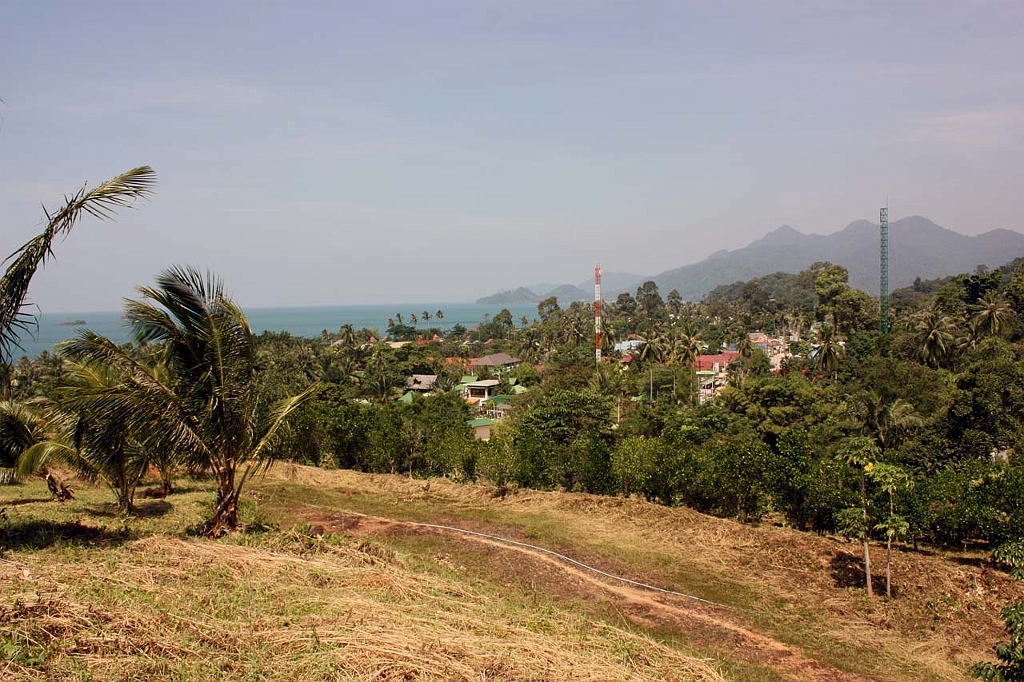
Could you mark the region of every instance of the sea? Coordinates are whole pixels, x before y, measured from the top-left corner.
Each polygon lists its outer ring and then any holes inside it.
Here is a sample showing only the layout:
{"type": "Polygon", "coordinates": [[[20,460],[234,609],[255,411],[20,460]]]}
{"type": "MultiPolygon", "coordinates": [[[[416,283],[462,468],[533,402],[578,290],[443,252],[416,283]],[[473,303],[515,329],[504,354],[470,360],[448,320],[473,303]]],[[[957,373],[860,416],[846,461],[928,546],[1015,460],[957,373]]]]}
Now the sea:
{"type": "MultiPolygon", "coordinates": [[[[245,312],[254,333],[260,334],[265,331],[287,332],[296,337],[319,338],[324,330],[335,333],[345,324],[350,324],[357,330],[364,328],[375,329],[384,334],[390,320],[401,314],[404,322],[410,325],[410,316],[414,314],[420,319],[423,311],[428,311],[431,317],[428,321],[418,320],[417,327],[423,329],[437,327],[447,331],[458,323],[468,328],[488,320],[505,308],[511,312],[518,327],[524,315],[532,322],[537,316],[537,304],[511,305],[468,303],[446,303],[296,307],[246,308],[245,312]],[[443,318],[439,320],[434,317],[437,310],[442,310],[443,318]]],[[[20,340],[21,350],[16,349],[12,356],[16,360],[24,356],[35,357],[44,351],[52,352],[59,342],[75,337],[78,329],[88,329],[119,343],[130,340],[130,329],[123,320],[121,311],[63,313],[37,312],[38,327],[34,334],[23,334],[20,340]]]]}

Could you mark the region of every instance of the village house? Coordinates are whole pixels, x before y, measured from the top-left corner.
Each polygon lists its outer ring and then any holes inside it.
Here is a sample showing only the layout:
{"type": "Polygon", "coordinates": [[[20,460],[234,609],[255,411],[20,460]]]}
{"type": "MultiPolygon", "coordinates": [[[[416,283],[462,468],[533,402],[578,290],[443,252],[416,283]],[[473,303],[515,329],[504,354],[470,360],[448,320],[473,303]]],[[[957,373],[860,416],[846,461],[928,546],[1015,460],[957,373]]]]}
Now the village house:
{"type": "Polygon", "coordinates": [[[468,402],[474,405],[478,405],[497,394],[497,388],[500,382],[496,379],[474,381],[465,384],[465,389],[464,396],[468,402]]]}
{"type": "Polygon", "coordinates": [[[472,429],[476,440],[488,441],[490,437],[492,428],[496,421],[491,418],[475,418],[467,421],[467,425],[472,429]]]}
{"type": "Polygon", "coordinates": [[[727,383],[728,379],[726,370],[728,366],[739,357],[739,352],[726,350],[716,354],[698,355],[692,365],[697,375],[698,387],[698,401],[702,403],[718,394],[727,383]]]}
{"type": "Polygon", "coordinates": [[[521,364],[522,360],[514,357],[506,353],[502,352],[484,356],[479,358],[470,359],[469,367],[474,369],[487,368],[496,376],[513,369],[521,364]]]}

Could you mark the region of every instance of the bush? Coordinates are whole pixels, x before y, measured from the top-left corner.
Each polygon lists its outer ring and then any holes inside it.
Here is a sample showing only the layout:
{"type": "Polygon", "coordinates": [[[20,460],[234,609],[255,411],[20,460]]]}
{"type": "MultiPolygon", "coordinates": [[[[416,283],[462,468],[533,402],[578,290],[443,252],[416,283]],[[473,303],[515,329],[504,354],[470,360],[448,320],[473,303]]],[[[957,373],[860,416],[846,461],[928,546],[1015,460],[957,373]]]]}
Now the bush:
{"type": "Polygon", "coordinates": [[[990,663],[983,663],[977,664],[971,669],[974,676],[987,682],[1007,682],[1024,680],[1024,603],[1019,602],[1005,606],[1000,613],[1006,625],[1006,630],[1010,637],[1009,642],[1001,642],[994,647],[996,655],[1000,662],[996,664],[990,663]]]}

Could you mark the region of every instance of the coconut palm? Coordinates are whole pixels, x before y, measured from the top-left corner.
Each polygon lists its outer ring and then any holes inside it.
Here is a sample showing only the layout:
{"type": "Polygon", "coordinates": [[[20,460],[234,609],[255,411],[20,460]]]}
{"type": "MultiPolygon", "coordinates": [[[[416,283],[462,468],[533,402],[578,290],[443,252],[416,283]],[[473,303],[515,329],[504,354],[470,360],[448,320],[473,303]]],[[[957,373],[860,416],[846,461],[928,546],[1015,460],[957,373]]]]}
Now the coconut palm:
{"type": "Polygon", "coordinates": [[[977,305],[973,307],[974,313],[972,320],[972,325],[985,334],[993,336],[1003,336],[1009,329],[1011,320],[1014,314],[1012,305],[1005,297],[991,290],[981,298],[977,305]]]}
{"type": "Polygon", "coordinates": [[[671,341],[664,333],[662,329],[652,326],[649,329],[643,344],[639,352],[639,359],[643,362],[650,360],[660,363],[665,361],[669,354],[671,349],[671,341]]]}
{"type": "Polygon", "coordinates": [[[348,350],[354,349],[358,344],[355,330],[352,324],[346,323],[339,328],[339,339],[343,347],[348,350]]]}
{"type": "MultiPolygon", "coordinates": [[[[688,378],[692,377],[693,381],[688,389],[688,400],[696,393],[696,375],[693,370],[693,365],[700,352],[700,343],[695,337],[684,332],[673,333],[670,343],[668,362],[669,366],[676,369],[683,368],[688,378]]],[[[673,380],[675,390],[675,376],[673,380]]]]}
{"type": "Polygon", "coordinates": [[[166,383],[108,339],[87,331],[63,347],[64,356],[78,362],[111,364],[121,371],[122,381],[99,395],[92,407],[99,419],[123,422],[148,445],[173,446],[192,469],[210,471],[217,484],[216,510],[206,529],[211,535],[237,526],[239,497],[246,481],[270,466],[275,438],[289,415],[319,388],[315,384],[301,393],[267,407],[256,391],[256,365],[253,335],[243,311],[225,294],[221,280],[188,267],[173,268],[158,274],[155,287],[139,287],[143,300],[128,300],[124,312],[136,341],[165,344],[166,383]]]}
{"type": "Polygon", "coordinates": [[[393,396],[398,379],[393,368],[394,356],[390,347],[385,343],[379,342],[374,345],[373,350],[366,363],[364,374],[364,387],[376,396],[381,403],[386,403],[393,396]]]}
{"type": "Polygon", "coordinates": [[[563,342],[577,347],[583,344],[588,337],[591,330],[590,320],[577,311],[573,314],[566,310],[567,313],[561,318],[561,334],[563,342]]]}
{"type": "Polygon", "coordinates": [[[942,312],[940,308],[934,306],[918,317],[915,327],[917,334],[920,356],[925,363],[933,366],[937,369],[946,358],[953,342],[953,324],[951,319],[942,312]]]}
{"type": "MultiPolygon", "coordinates": [[[[65,205],[52,214],[46,211],[47,223],[45,229],[8,257],[9,264],[0,281],[0,365],[7,370],[13,350],[17,348],[20,335],[34,329],[35,317],[25,312],[26,300],[31,280],[37,270],[53,255],[52,246],[55,239],[67,235],[85,213],[101,219],[112,219],[118,208],[130,206],[135,200],[149,195],[155,183],[155,174],[149,166],[142,166],[126,172],[89,190],[84,186],[65,200],[65,205]]],[[[3,392],[8,393],[8,381],[3,382],[3,392]]],[[[4,376],[9,379],[10,371],[3,371],[4,376]]]]}
{"type": "Polygon", "coordinates": [[[924,421],[912,403],[902,398],[890,399],[878,392],[872,390],[861,394],[855,406],[855,418],[862,426],[864,432],[873,436],[881,453],[897,445],[907,433],[923,425],[924,421]]]}
{"type": "Polygon", "coordinates": [[[69,466],[85,479],[104,481],[115,495],[118,510],[127,513],[132,511],[135,490],[150,461],[150,452],[134,434],[131,422],[109,417],[103,407],[110,390],[117,390],[123,379],[122,369],[110,364],[68,362],[68,384],[60,390],[59,400],[48,402],[46,412],[53,437],[38,443],[27,449],[18,460],[18,473],[24,476],[40,470],[49,463],[55,461],[69,466]]]}
{"type": "Polygon", "coordinates": [[[35,444],[48,440],[53,436],[49,422],[41,412],[37,403],[28,403],[12,401],[0,401],[0,484],[12,484],[18,479],[16,465],[21,455],[35,444]]]}
{"type": "Polygon", "coordinates": [[[810,354],[810,359],[818,370],[835,377],[844,350],[831,324],[824,323],[817,329],[810,354]]]}

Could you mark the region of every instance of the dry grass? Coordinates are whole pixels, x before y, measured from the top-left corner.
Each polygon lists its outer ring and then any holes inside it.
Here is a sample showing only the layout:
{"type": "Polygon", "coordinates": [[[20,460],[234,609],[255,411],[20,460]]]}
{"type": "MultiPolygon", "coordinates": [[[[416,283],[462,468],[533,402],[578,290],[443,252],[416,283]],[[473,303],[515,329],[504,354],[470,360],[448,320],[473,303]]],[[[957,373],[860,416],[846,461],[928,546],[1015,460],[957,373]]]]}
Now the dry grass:
{"type": "MultiPolygon", "coordinates": [[[[999,611],[1007,602],[1024,598],[1022,586],[989,566],[982,555],[960,556],[904,550],[894,553],[893,578],[896,599],[867,601],[861,588],[858,547],[841,541],[771,526],[755,527],[701,515],[686,509],[669,509],[637,500],[573,494],[524,491],[496,500],[488,488],[463,486],[440,480],[425,481],[284,466],[274,471],[263,487],[273,496],[275,481],[317,486],[326,503],[401,518],[446,522],[538,542],[622,574],[737,606],[736,621],[771,635],[841,669],[889,679],[965,680],[970,664],[991,657],[991,646],[1005,636],[999,611]]],[[[884,585],[884,547],[873,548],[876,586],[884,585]]]]}
{"type": "Polygon", "coordinates": [[[370,540],[281,532],[241,535],[224,542],[159,536],[83,549],[74,545],[8,553],[0,565],[0,679],[32,679],[472,680],[719,680],[723,677],[708,663],[629,629],[556,607],[540,609],[465,584],[456,573],[412,570],[404,556],[370,540]]]}
{"type": "Polygon", "coordinates": [[[0,560],[0,679],[450,680],[582,680],[965,679],[967,665],[988,656],[992,644],[1003,636],[999,607],[1023,596],[1019,585],[975,560],[900,552],[894,565],[898,599],[868,603],[855,585],[856,548],[841,542],[774,527],[753,527],[633,500],[526,490],[498,499],[489,488],[281,465],[251,490],[246,514],[286,530],[237,535],[217,541],[187,538],[185,531],[207,515],[212,497],[207,485],[191,483],[168,501],[146,501],[143,516],[125,521],[109,513],[106,491],[79,486],[77,501],[62,506],[49,501],[41,482],[0,490],[0,506],[8,509],[0,534],[8,549],[0,560]],[[393,522],[350,523],[348,512],[364,512],[396,521],[439,522],[511,537],[556,549],[615,573],[730,604],[734,609],[717,609],[617,588],[539,556],[393,522]]]}

